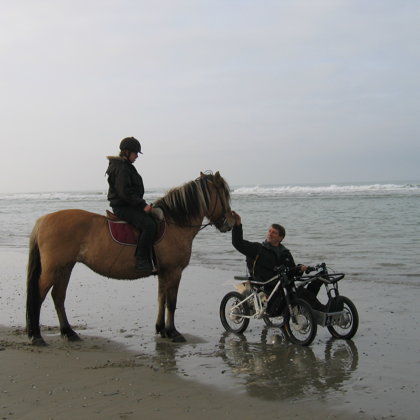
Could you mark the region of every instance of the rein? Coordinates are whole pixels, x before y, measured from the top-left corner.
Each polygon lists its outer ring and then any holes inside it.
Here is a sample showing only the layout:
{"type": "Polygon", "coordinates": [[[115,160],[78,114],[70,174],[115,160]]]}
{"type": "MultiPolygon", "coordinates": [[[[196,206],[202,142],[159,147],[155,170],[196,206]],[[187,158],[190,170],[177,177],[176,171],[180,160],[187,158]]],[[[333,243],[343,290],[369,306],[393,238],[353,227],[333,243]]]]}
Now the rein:
{"type": "MultiPolygon", "coordinates": [[[[200,228],[199,231],[203,230],[204,229],[209,226],[213,225],[215,223],[210,222],[205,224],[189,225],[185,225],[182,227],[190,228],[194,228],[198,227],[200,228]]],[[[171,224],[176,225],[177,223],[170,221],[166,220],[167,225],[168,224],[171,224]]]]}

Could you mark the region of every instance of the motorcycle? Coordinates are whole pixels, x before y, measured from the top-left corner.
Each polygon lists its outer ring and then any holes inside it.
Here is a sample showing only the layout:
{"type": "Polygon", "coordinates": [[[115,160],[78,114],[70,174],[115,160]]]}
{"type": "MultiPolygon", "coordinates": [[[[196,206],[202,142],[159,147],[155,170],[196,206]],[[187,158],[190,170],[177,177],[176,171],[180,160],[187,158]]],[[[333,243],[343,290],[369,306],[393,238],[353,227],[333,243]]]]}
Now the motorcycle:
{"type": "Polygon", "coordinates": [[[220,305],[220,317],[222,324],[227,331],[239,334],[245,332],[251,319],[262,319],[267,326],[281,328],[292,343],[307,346],[313,342],[317,332],[317,325],[326,327],[334,338],[351,339],[357,331],[359,320],[357,310],[352,301],[348,298],[339,294],[337,282],[346,276],[342,273],[330,274],[325,262],[314,267],[308,267],[305,274],[317,272],[306,276],[292,276],[285,266],[276,267],[274,276],[266,281],[256,281],[250,276],[234,276],[235,280],[240,280],[241,284],[234,286],[238,291],[231,291],[224,296],[220,305]],[[311,288],[318,289],[324,284],[328,298],[327,305],[322,305],[310,290],[311,288]],[[318,286],[313,286],[315,281],[318,286]]]}
{"type": "Polygon", "coordinates": [[[227,331],[239,334],[243,333],[247,328],[251,319],[263,319],[266,325],[281,326],[291,342],[305,346],[311,344],[316,335],[317,329],[317,324],[310,305],[296,294],[295,278],[289,275],[289,270],[284,266],[274,268],[275,275],[266,281],[257,281],[249,276],[235,276],[235,280],[243,282],[236,287],[237,291],[231,291],[224,296],[220,305],[220,317],[222,324],[227,331]],[[280,325],[276,325],[281,318],[280,325]]]}
{"type": "Polygon", "coordinates": [[[345,277],[345,273],[329,273],[328,269],[325,263],[321,263],[314,267],[308,267],[306,274],[313,272],[316,273],[298,278],[297,294],[311,305],[314,316],[318,325],[326,327],[332,336],[336,338],[346,339],[350,339],[356,334],[359,323],[359,316],[355,305],[349,298],[339,294],[338,286],[338,282],[345,277]],[[321,304],[310,289],[316,281],[318,285],[315,290],[324,287],[328,298],[326,305],[321,304]]]}

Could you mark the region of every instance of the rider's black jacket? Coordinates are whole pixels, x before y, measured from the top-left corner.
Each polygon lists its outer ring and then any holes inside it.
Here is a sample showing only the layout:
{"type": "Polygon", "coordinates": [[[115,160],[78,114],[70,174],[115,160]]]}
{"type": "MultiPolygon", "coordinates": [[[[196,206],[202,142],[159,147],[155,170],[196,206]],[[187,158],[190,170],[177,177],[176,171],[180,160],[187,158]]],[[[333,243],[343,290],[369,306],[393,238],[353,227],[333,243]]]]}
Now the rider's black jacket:
{"type": "Polygon", "coordinates": [[[132,163],[125,159],[117,156],[118,157],[108,157],[109,163],[107,171],[109,188],[107,197],[112,208],[117,207],[136,207],[142,209],[146,206],[147,202],[143,199],[144,191],[144,187],[142,178],[138,173],[136,169],[132,163]]]}
{"type": "Polygon", "coordinates": [[[286,247],[281,244],[277,247],[275,247],[266,242],[261,243],[257,242],[251,242],[243,239],[243,234],[242,225],[235,225],[232,230],[232,244],[238,251],[247,257],[247,264],[250,272],[257,280],[267,280],[275,275],[274,268],[283,265],[289,268],[291,274],[296,275],[300,274],[300,268],[295,263],[291,253],[286,247]]]}

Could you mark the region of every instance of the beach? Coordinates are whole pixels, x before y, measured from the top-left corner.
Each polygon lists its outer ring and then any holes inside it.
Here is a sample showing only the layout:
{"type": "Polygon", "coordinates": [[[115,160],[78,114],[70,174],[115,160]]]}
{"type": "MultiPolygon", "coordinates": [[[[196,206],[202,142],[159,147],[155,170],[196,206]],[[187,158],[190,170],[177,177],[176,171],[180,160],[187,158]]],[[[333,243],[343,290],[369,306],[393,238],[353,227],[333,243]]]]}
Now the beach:
{"type": "Polygon", "coordinates": [[[1,419],[128,419],[145,418],[162,419],[166,417],[188,419],[212,419],[216,418],[245,419],[261,416],[266,418],[337,419],[357,419],[365,416],[348,415],[337,410],[331,411],[323,405],[312,402],[301,406],[284,402],[267,402],[223,391],[215,387],[200,384],[180,378],[173,373],[165,372],[161,365],[153,362],[146,357],[130,353],[120,346],[105,339],[96,337],[84,337],[82,344],[65,344],[57,337],[49,340],[49,347],[40,349],[28,346],[21,330],[0,328],[2,373],[1,386],[1,419]]]}
{"type": "Polygon", "coordinates": [[[186,268],[181,284],[176,315],[177,327],[187,339],[186,343],[172,343],[153,334],[156,311],[156,277],[134,281],[109,280],[99,276],[81,265],[75,267],[69,287],[66,305],[70,321],[84,341],[69,344],[59,337],[58,324],[50,295],[44,303],[41,316],[42,333],[49,346],[44,348],[30,347],[24,331],[26,254],[23,250],[2,250],[0,257],[3,270],[0,285],[0,357],[2,368],[0,387],[0,419],[46,418],[57,419],[80,418],[165,418],[169,415],[185,419],[218,417],[245,419],[260,416],[267,418],[332,419],[417,419],[419,383],[419,289],[411,285],[395,284],[381,284],[376,287],[358,280],[343,281],[341,292],[356,302],[360,318],[359,331],[352,341],[332,340],[326,328],[320,328],[313,344],[307,348],[290,344],[278,330],[265,328],[262,321],[254,320],[242,337],[225,333],[218,317],[220,300],[226,292],[233,289],[234,272],[193,266],[186,268]]]}

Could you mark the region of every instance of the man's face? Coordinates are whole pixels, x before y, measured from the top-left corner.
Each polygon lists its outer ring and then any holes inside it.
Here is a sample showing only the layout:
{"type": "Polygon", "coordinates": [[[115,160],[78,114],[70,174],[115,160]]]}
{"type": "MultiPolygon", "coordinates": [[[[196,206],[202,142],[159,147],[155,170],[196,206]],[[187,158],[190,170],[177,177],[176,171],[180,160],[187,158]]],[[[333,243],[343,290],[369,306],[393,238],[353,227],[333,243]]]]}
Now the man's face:
{"type": "Polygon", "coordinates": [[[274,246],[278,246],[283,239],[283,237],[279,234],[278,230],[272,227],[270,227],[267,233],[266,237],[266,241],[272,245],[274,246]]]}

